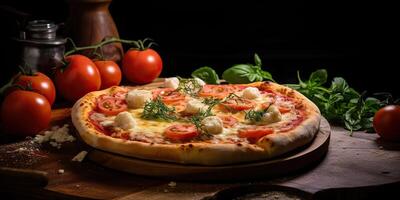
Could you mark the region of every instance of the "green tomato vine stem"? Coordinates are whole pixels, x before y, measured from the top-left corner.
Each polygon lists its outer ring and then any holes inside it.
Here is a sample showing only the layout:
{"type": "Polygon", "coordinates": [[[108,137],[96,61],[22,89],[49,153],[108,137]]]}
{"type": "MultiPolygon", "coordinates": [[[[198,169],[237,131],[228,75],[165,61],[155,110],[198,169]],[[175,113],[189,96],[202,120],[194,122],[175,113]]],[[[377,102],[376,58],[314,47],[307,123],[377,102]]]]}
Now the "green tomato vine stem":
{"type": "Polygon", "coordinates": [[[103,53],[101,48],[105,45],[112,43],[120,43],[127,44],[135,46],[136,49],[143,50],[149,47],[155,43],[151,42],[145,47],[144,43],[152,39],[147,38],[143,40],[137,40],[139,41],[133,40],[128,40],[122,39],[115,37],[110,37],[112,38],[107,38],[96,44],[88,46],[81,47],[77,47],[76,45],[71,38],[67,38],[67,42],[68,40],[72,45],[72,49],[64,54],[64,58],[70,55],[80,51],[89,50],[93,49],[95,53],[97,56],[104,57],[103,53]],[[100,56],[99,54],[95,52],[100,49],[100,56]]]}

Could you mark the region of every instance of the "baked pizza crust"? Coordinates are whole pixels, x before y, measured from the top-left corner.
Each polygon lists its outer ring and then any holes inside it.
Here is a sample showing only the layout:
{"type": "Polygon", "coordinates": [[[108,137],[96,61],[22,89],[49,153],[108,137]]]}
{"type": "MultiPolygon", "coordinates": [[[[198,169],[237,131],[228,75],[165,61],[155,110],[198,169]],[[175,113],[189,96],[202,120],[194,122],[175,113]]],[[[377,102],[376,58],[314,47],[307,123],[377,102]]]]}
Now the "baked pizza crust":
{"type": "MultiPolygon", "coordinates": [[[[312,141],[315,135],[318,131],[321,117],[320,112],[316,105],[300,93],[284,86],[273,83],[268,83],[270,87],[287,93],[301,99],[306,109],[307,115],[306,119],[293,129],[284,133],[267,135],[262,138],[255,144],[242,143],[236,144],[220,144],[196,142],[188,142],[180,144],[162,144],[141,142],[115,138],[105,135],[97,130],[88,120],[90,113],[95,105],[94,101],[98,96],[126,89],[116,86],[105,90],[92,92],[86,95],[76,102],[72,109],[71,117],[74,125],[78,131],[82,139],[89,145],[95,148],[114,153],[136,158],[170,162],[185,164],[212,165],[222,165],[263,160],[275,157],[305,145],[312,141]]],[[[261,82],[249,84],[249,86],[257,86],[263,83],[261,82]]],[[[140,88],[146,89],[145,86],[140,88]]]]}

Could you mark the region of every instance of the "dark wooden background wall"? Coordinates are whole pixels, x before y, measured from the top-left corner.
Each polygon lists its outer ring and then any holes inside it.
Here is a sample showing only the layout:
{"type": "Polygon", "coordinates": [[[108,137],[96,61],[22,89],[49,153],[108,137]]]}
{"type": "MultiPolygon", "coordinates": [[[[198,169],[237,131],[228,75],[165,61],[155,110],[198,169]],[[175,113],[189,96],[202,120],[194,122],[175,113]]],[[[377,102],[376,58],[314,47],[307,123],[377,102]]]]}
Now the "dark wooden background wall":
{"type": "MultiPolygon", "coordinates": [[[[259,1],[252,0],[240,1],[151,1],[132,1],[114,0],[109,8],[119,30],[121,38],[130,39],[141,39],[151,36],[160,46],[156,48],[164,59],[163,77],[177,75],[187,76],[196,68],[207,65],[213,67],[221,74],[223,70],[234,64],[252,62],[253,53],[258,53],[262,58],[265,70],[271,71],[277,81],[284,83],[296,81],[296,71],[300,70],[305,76],[315,69],[327,68],[330,76],[342,76],[359,91],[366,90],[370,93],[380,91],[392,92],[399,96],[399,80],[397,55],[388,49],[395,46],[395,41],[398,35],[395,31],[398,24],[395,17],[395,6],[381,2],[347,1],[259,1]]],[[[16,68],[18,50],[9,38],[16,35],[16,24],[14,19],[1,10],[0,17],[1,27],[0,36],[1,83],[4,83],[16,68]]],[[[37,18],[51,19],[57,22],[64,22],[68,16],[68,4],[64,1],[39,0],[33,1],[13,0],[0,3],[31,14],[37,18]]]]}

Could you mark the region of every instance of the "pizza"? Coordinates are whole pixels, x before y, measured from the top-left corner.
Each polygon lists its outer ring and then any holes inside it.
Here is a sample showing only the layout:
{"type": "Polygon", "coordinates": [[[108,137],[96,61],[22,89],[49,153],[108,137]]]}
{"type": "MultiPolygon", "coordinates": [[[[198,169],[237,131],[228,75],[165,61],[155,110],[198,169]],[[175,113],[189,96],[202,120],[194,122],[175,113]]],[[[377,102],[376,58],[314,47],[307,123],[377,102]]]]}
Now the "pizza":
{"type": "Polygon", "coordinates": [[[76,102],[71,113],[73,123],[83,141],[95,148],[124,156],[155,161],[163,161],[184,164],[211,165],[223,165],[266,160],[283,154],[306,145],[311,142],[318,131],[321,115],[316,105],[300,93],[288,87],[271,82],[259,82],[248,84],[231,84],[209,85],[198,79],[179,79],[174,77],[165,79],[164,83],[148,86],[132,87],[116,86],[103,90],[89,93],[76,102]]]}

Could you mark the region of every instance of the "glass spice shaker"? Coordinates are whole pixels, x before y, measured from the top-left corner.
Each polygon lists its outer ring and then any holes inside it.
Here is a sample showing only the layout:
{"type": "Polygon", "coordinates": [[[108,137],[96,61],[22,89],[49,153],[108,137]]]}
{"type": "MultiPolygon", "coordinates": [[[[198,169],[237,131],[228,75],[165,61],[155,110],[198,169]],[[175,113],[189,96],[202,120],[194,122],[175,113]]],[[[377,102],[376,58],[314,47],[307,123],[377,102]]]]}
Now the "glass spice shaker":
{"type": "Polygon", "coordinates": [[[16,39],[21,45],[22,52],[21,59],[21,66],[28,65],[34,72],[39,71],[48,75],[51,77],[52,75],[53,68],[58,66],[62,63],[63,55],[64,55],[66,39],[58,37],[56,33],[59,26],[53,22],[48,20],[33,20],[28,23],[24,31],[20,31],[20,37],[16,39]]]}

